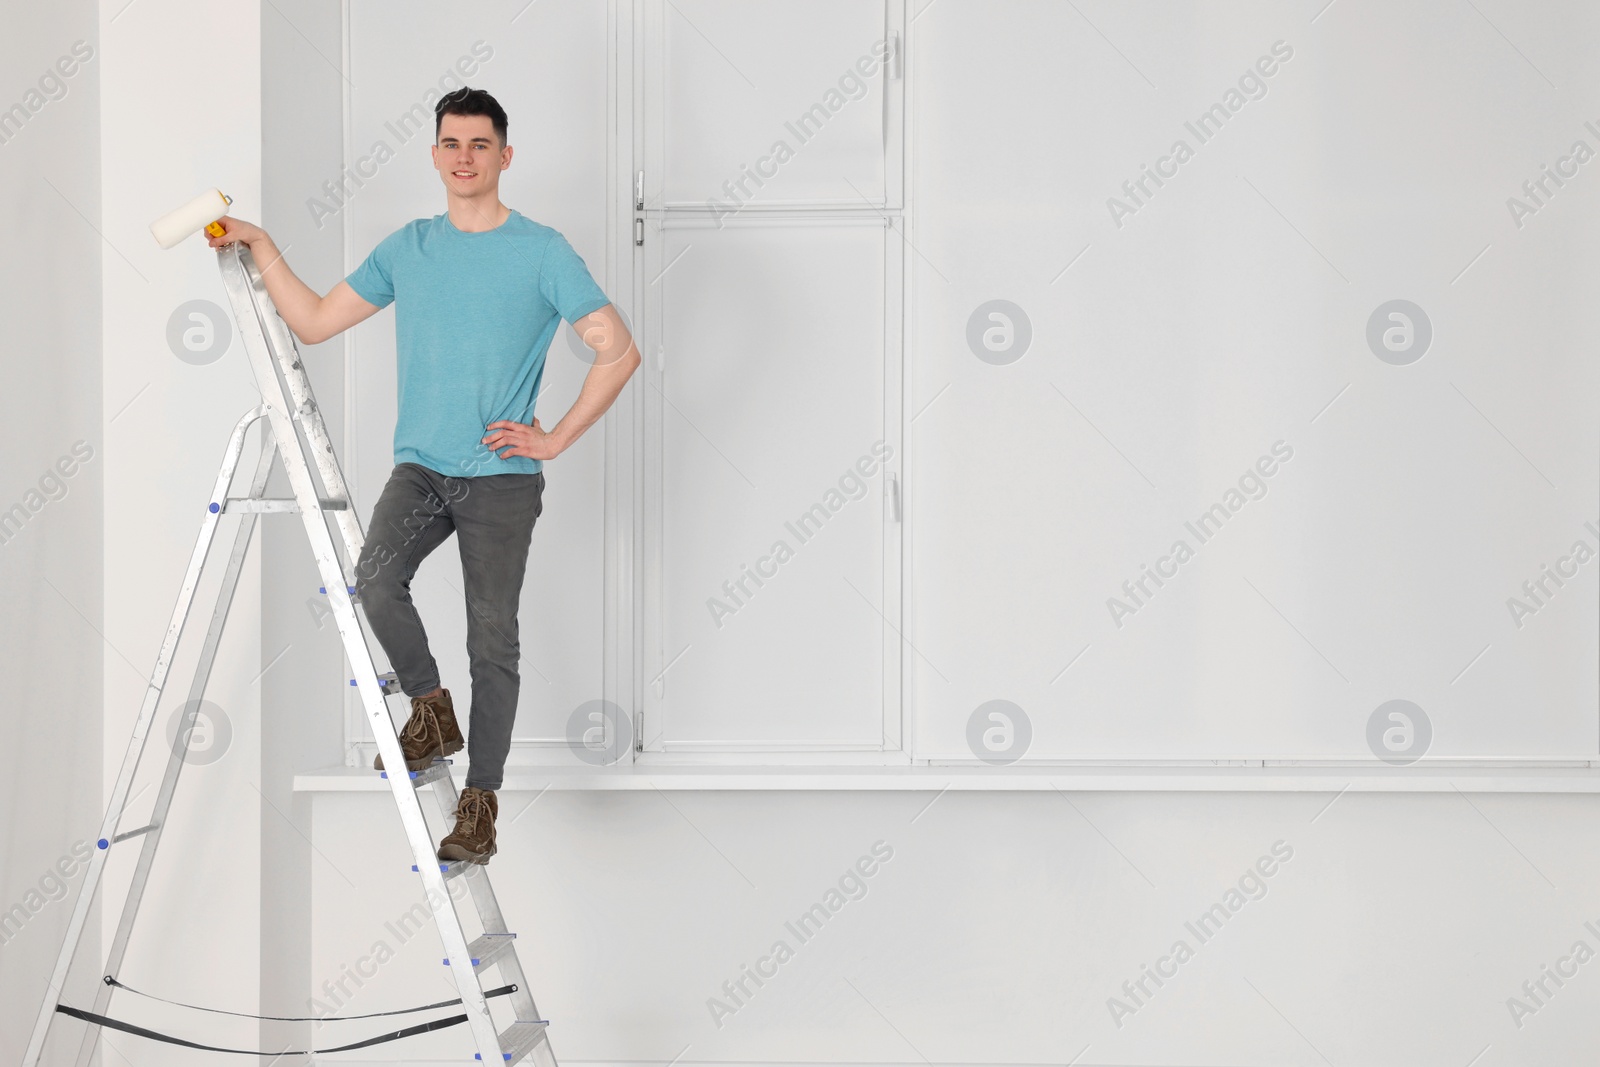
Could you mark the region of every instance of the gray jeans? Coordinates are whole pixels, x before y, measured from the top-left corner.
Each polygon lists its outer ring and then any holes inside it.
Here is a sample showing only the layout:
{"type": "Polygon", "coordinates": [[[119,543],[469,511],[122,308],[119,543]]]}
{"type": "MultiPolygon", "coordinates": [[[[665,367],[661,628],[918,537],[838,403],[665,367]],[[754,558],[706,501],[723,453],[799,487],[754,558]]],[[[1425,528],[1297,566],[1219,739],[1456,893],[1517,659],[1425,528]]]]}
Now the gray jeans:
{"type": "Polygon", "coordinates": [[[424,695],[441,685],[440,674],[409,591],[420,562],[453,533],[457,533],[467,611],[467,642],[471,681],[467,785],[493,790],[501,786],[521,688],[519,670],[518,609],[533,527],[542,510],[543,473],[509,473],[472,477],[449,477],[415,463],[400,463],[394,469],[375,506],[357,569],[357,593],[369,624],[388,657],[406,696],[424,695]]]}

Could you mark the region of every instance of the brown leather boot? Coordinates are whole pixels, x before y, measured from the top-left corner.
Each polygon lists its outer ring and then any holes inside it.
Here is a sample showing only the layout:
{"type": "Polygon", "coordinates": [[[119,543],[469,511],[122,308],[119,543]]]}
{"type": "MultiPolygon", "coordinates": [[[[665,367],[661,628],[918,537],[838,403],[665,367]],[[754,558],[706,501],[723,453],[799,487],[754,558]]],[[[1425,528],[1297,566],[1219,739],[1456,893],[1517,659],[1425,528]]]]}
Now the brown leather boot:
{"type": "Polygon", "coordinates": [[[456,823],[453,832],[443,839],[437,853],[439,859],[447,861],[464,860],[477,864],[486,864],[497,851],[495,825],[498,810],[496,794],[491,791],[468,786],[462,790],[456,811],[456,823]]]}
{"type": "MultiPolygon", "coordinates": [[[[412,713],[399,737],[408,770],[417,771],[425,769],[433,760],[454,754],[464,748],[464,740],[455,717],[451,697],[447,688],[439,695],[431,698],[412,697],[412,713]]],[[[382,755],[375,757],[374,769],[384,770],[382,755]]]]}

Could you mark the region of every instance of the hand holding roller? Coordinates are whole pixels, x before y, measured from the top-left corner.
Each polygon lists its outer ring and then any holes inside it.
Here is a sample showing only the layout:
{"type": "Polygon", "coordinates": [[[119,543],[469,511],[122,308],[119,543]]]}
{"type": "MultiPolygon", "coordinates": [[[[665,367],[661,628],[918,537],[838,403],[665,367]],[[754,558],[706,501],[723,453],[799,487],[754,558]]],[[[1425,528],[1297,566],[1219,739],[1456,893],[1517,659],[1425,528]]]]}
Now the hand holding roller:
{"type": "Polygon", "coordinates": [[[218,222],[227,212],[231,199],[216,189],[211,189],[179,208],[163,216],[150,225],[151,232],[163,249],[170,249],[187,237],[202,229],[214,237],[223,237],[226,231],[218,222]]]}

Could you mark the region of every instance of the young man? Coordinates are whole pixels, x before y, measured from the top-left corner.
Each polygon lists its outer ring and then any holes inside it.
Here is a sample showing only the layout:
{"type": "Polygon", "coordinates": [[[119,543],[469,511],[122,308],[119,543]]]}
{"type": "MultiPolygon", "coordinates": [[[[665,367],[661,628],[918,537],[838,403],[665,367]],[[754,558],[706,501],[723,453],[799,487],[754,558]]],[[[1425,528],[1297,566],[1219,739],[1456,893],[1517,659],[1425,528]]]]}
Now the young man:
{"type": "Polygon", "coordinates": [[[542,509],[543,461],[560,455],[607,411],[641,360],[626,326],[563,235],[500,203],[499,176],[512,162],[505,112],[488,92],[464,87],[438,101],[432,157],[446,192],[446,213],[412,221],[383,240],[355,271],[322,297],[291,273],[270,237],[257,226],[228,217],[211,247],[243,240],[262,269],[265,285],[284,320],[304,344],[320,343],[395,303],[399,397],[393,471],[375,506],[357,572],[357,594],[413,708],[400,737],[408,768],[418,770],[464,745],[449,692],[442,683],[408,589],[419,563],[454,532],[458,535],[468,613],[467,641],[471,678],[469,769],[452,832],[440,843],[439,858],[484,863],[496,852],[494,818],[519,695],[518,609],[532,529],[542,509]],[[564,318],[597,354],[574,405],[548,432],[533,415],[548,347],[564,318]]]}

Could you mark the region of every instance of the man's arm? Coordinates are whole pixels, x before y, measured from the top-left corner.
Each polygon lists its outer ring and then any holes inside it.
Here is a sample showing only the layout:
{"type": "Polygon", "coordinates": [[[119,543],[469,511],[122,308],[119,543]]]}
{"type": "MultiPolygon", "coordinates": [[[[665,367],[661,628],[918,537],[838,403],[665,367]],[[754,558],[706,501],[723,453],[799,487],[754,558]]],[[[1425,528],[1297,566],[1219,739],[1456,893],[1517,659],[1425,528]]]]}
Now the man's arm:
{"type": "Polygon", "coordinates": [[[519,455],[541,460],[552,459],[568,448],[608,410],[642,360],[632,337],[615,308],[608,304],[572,325],[586,345],[595,351],[596,358],[572,407],[550,431],[544,431],[536,417],[531,426],[504,420],[491,423],[483,442],[502,458],[519,455]]]}
{"type": "Polygon", "coordinates": [[[238,241],[247,245],[260,268],[267,291],[281,316],[302,344],[317,344],[364,320],[380,309],[363,299],[343,279],[325,296],[319,296],[293,273],[269,236],[259,226],[224,215],[219,221],[226,231],[222,237],[209,237],[210,247],[217,248],[238,241]]]}

